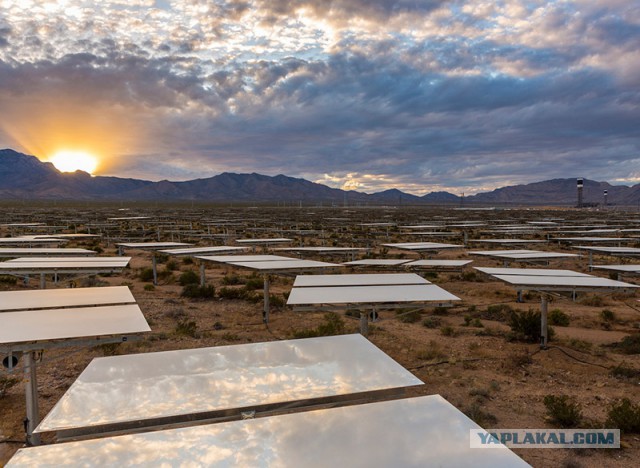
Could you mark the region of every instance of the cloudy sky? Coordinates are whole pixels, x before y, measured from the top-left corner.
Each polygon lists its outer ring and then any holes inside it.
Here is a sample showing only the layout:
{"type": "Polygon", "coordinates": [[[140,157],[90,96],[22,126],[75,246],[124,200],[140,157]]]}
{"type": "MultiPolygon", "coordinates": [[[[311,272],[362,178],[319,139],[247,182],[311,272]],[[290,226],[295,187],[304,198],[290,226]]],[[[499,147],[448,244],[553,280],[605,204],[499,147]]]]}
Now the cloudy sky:
{"type": "Polygon", "coordinates": [[[86,150],[100,158],[97,174],[151,179],[184,180],[211,176],[226,171],[292,175],[338,187],[371,192],[394,187],[417,194],[443,189],[459,194],[560,177],[584,177],[627,185],[640,182],[640,3],[636,0],[497,0],[477,1],[417,0],[157,0],[86,1],[82,0],[0,0],[0,148],[10,147],[48,160],[58,149],[86,150]]]}

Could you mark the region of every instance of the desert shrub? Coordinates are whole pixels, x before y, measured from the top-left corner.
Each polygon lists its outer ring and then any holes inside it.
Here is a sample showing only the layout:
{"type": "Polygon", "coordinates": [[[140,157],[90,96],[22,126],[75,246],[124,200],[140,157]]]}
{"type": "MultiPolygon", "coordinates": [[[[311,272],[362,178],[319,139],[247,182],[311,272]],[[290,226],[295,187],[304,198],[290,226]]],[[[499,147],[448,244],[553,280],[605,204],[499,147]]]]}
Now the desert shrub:
{"type": "Polygon", "coordinates": [[[242,299],[244,294],[243,289],[239,288],[233,288],[223,287],[219,289],[218,294],[219,297],[225,299],[242,299]]]}
{"type": "Polygon", "coordinates": [[[278,308],[282,308],[286,305],[286,301],[285,300],[282,296],[278,295],[270,294],[269,297],[269,302],[270,306],[278,308]]]}
{"type": "Polygon", "coordinates": [[[480,399],[486,399],[490,398],[490,393],[488,389],[480,388],[473,388],[469,391],[469,395],[474,397],[478,397],[480,399]]]}
{"type": "Polygon", "coordinates": [[[165,269],[162,270],[158,272],[157,271],[158,280],[160,280],[166,283],[168,282],[172,282],[173,278],[173,271],[165,269]]]}
{"type": "Polygon", "coordinates": [[[578,427],[582,420],[581,406],[567,395],[546,395],[543,401],[546,408],[548,417],[552,423],[562,428],[573,428],[578,427]]]}
{"type": "Polygon", "coordinates": [[[152,284],[145,284],[143,289],[146,291],[153,291],[155,290],[155,286],[152,284]]]}
{"type": "Polygon", "coordinates": [[[613,402],[610,406],[606,423],[606,427],[615,428],[619,429],[623,433],[640,433],[640,405],[634,404],[626,397],[621,400],[613,402]]]}
{"type": "MultiPolygon", "coordinates": [[[[541,313],[531,310],[519,312],[514,310],[510,312],[509,322],[513,335],[514,339],[530,342],[539,342],[541,335],[541,313]]],[[[548,326],[548,340],[553,336],[553,330],[548,326]]]]}
{"type": "Polygon", "coordinates": [[[225,332],[225,333],[221,335],[221,338],[226,341],[239,341],[242,339],[241,338],[238,334],[227,332],[225,332]]]}
{"type": "Polygon", "coordinates": [[[636,378],[640,379],[640,370],[633,369],[625,366],[622,363],[612,368],[610,373],[612,377],[623,379],[636,379],[636,378]]]}
{"type": "Polygon", "coordinates": [[[179,277],[178,281],[180,285],[185,286],[193,284],[199,284],[200,280],[199,275],[195,271],[191,270],[187,270],[182,273],[179,277]]]}
{"type": "Polygon", "coordinates": [[[120,347],[122,343],[105,343],[107,344],[102,344],[95,347],[95,349],[97,349],[101,351],[103,356],[114,356],[118,354],[120,350],[120,347]]]}
{"type": "Polygon", "coordinates": [[[263,289],[264,283],[263,279],[257,278],[248,278],[245,283],[245,287],[247,291],[252,291],[256,290],[263,289]]]}
{"type": "Polygon", "coordinates": [[[419,321],[421,317],[420,311],[416,310],[409,311],[397,310],[396,315],[398,320],[404,323],[415,323],[419,321]]]}
{"type": "Polygon", "coordinates": [[[548,317],[548,323],[552,325],[561,326],[565,326],[563,327],[569,326],[570,322],[570,317],[560,309],[554,309],[549,312],[548,317]]]}
{"type": "Polygon", "coordinates": [[[223,277],[221,283],[226,286],[231,285],[236,285],[243,284],[243,279],[237,275],[235,274],[228,274],[224,276],[223,277]]]}
{"type": "Polygon", "coordinates": [[[175,329],[175,333],[178,335],[193,337],[195,338],[198,337],[198,327],[196,322],[192,320],[185,319],[178,322],[175,329]]]}
{"type": "Polygon", "coordinates": [[[182,259],[182,263],[185,265],[190,265],[194,263],[194,262],[193,258],[187,256],[182,259]]]}
{"type": "Polygon", "coordinates": [[[603,309],[600,313],[600,317],[603,321],[607,322],[611,322],[615,321],[616,317],[615,313],[612,311],[608,309],[603,309]]]}
{"type": "Polygon", "coordinates": [[[513,367],[520,368],[525,367],[529,365],[533,362],[531,355],[525,348],[521,350],[516,352],[509,357],[510,362],[513,367]]]}
{"type": "Polygon", "coordinates": [[[179,267],[178,262],[174,260],[170,260],[166,263],[165,268],[169,271],[174,271],[178,269],[179,267]]]}
{"type": "Polygon", "coordinates": [[[449,310],[447,307],[435,307],[433,310],[433,314],[443,316],[448,314],[449,310]]]}
{"type": "Polygon", "coordinates": [[[483,410],[480,404],[474,401],[470,406],[464,413],[477,424],[483,427],[496,424],[498,421],[496,416],[483,410]]]}
{"type": "Polygon", "coordinates": [[[0,275],[0,283],[11,285],[13,285],[17,284],[18,277],[15,277],[7,275],[0,275]]]}
{"type": "Polygon", "coordinates": [[[139,272],[138,276],[141,281],[146,281],[144,282],[153,281],[153,269],[151,268],[144,268],[139,272]]]}
{"type": "Polygon", "coordinates": [[[455,329],[451,326],[443,326],[445,327],[441,327],[440,331],[443,336],[451,337],[455,336],[455,329]]]}
{"type": "Polygon", "coordinates": [[[315,328],[311,329],[300,330],[293,333],[293,338],[303,338],[323,336],[329,336],[343,334],[345,331],[345,326],[344,321],[336,312],[329,312],[324,315],[324,322],[319,325],[315,328]]]}
{"type": "Polygon", "coordinates": [[[98,244],[94,244],[89,246],[89,249],[94,251],[98,254],[100,254],[104,252],[103,248],[99,245],[98,244]]]}
{"type": "MultiPolygon", "coordinates": [[[[245,288],[241,288],[242,294],[241,298],[247,301],[255,304],[260,302],[263,301],[263,294],[261,293],[256,293],[245,288]]],[[[270,297],[271,299],[271,294],[270,297]]]]}
{"type": "Polygon", "coordinates": [[[427,328],[434,329],[440,327],[442,321],[439,317],[435,317],[431,316],[426,318],[422,321],[422,325],[427,328]]]}
{"type": "Polygon", "coordinates": [[[621,353],[630,355],[633,354],[640,354],[640,334],[635,334],[624,337],[620,342],[611,345],[621,353]]]}
{"type": "Polygon", "coordinates": [[[159,264],[163,264],[167,262],[169,258],[170,257],[166,254],[164,254],[156,253],[156,262],[159,264]]]}
{"type": "Polygon", "coordinates": [[[441,358],[445,356],[445,355],[441,348],[439,344],[431,339],[427,346],[423,349],[417,352],[416,357],[421,360],[431,360],[441,358]]]}
{"type": "Polygon", "coordinates": [[[483,328],[484,326],[479,318],[474,318],[470,315],[466,315],[464,318],[465,321],[464,326],[471,327],[479,328],[483,328]]]}
{"type": "Polygon", "coordinates": [[[210,299],[215,297],[215,289],[213,285],[198,286],[198,284],[188,284],[184,286],[180,296],[193,299],[210,299]]]}
{"type": "Polygon", "coordinates": [[[579,302],[583,305],[591,307],[602,307],[605,305],[605,301],[603,297],[596,295],[589,295],[585,297],[579,302]]]}
{"type": "Polygon", "coordinates": [[[592,343],[587,341],[574,338],[572,338],[567,341],[567,345],[571,348],[582,352],[587,352],[591,350],[593,346],[593,344],[592,343]]]}
{"type": "Polygon", "coordinates": [[[481,281],[480,277],[479,277],[475,271],[464,271],[460,276],[462,281],[473,282],[481,281]]]}
{"type": "Polygon", "coordinates": [[[6,395],[6,394],[11,388],[19,383],[20,379],[16,377],[0,375],[0,398],[6,395]]]}
{"type": "Polygon", "coordinates": [[[480,314],[480,317],[486,320],[503,321],[507,320],[509,316],[514,310],[512,307],[507,304],[496,304],[488,306],[486,310],[480,314]]]}

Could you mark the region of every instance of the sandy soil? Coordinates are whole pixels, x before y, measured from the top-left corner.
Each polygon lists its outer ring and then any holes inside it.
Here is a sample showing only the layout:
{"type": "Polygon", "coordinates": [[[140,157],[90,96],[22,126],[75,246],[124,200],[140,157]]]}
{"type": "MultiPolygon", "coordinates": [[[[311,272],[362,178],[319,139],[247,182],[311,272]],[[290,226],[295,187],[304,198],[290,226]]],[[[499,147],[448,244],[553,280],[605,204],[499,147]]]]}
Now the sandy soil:
{"type": "MultiPolygon", "coordinates": [[[[404,323],[391,311],[382,312],[380,320],[371,326],[370,340],[425,382],[424,386],[410,391],[410,395],[440,394],[462,411],[472,412],[480,424],[488,428],[536,428],[553,427],[547,419],[543,398],[549,394],[567,394],[581,405],[585,423],[604,424],[608,405],[617,398],[627,397],[640,404],[640,378],[624,379],[612,377],[610,369],[622,363],[627,367],[640,370],[640,355],[620,355],[609,345],[638,330],[640,322],[640,303],[632,296],[604,295],[604,302],[595,306],[581,297],[575,302],[564,296],[555,296],[548,310],[559,308],[572,319],[569,327],[554,326],[556,334],[548,350],[540,351],[538,345],[510,340],[506,320],[485,316],[488,305],[507,304],[517,310],[539,309],[539,296],[528,294],[524,303],[516,303],[515,291],[480,274],[466,276],[467,282],[457,273],[441,273],[427,278],[462,298],[461,304],[439,315],[425,308],[416,323],[404,323]],[[606,327],[599,315],[604,308],[613,311],[616,319],[606,327]],[[479,317],[483,327],[465,326],[465,315],[479,317]],[[427,317],[432,317],[433,329],[421,324],[427,317]]],[[[197,268],[178,260],[178,269],[152,290],[136,277],[141,269],[150,266],[150,254],[132,251],[134,257],[129,268],[121,275],[98,279],[100,284],[129,285],[152,329],[140,342],[119,345],[116,352],[122,354],[290,339],[295,331],[314,327],[324,321],[324,313],[296,313],[286,307],[274,310],[268,329],[261,321],[261,305],[242,300],[189,300],[180,297],[181,287],[176,280],[181,271],[197,268]],[[186,319],[197,322],[196,337],[177,334],[177,322],[186,319]]],[[[534,466],[598,467],[603,466],[638,466],[640,458],[640,434],[623,436],[623,450],[515,450],[519,455],[534,466]]],[[[70,349],[47,352],[39,366],[40,414],[46,414],[92,359],[105,354],[102,348],[90,349],[70,349]]],[[[23,445],[24,389],[20,382],[0,398],[0,464],[4,463],[23,445]]],[[[226,274],[250,275],[245,271],[208,267],[207,282],[219,289],[226,274]]],[[[502,266],[491,260],[467,256],[461,251],[439,253],[436,258],[472,258],[475,266],[502,266]]],[[[276,277],[272,283],[272,292],[277,295],[291,290],[292,279],[276,277]]],[[[551,266],[586,271],[585,260],[554,262],[551,266]]],[[[347,332],[358,332],[358,320],[343,315],[347,332]]],[[[17,284],[3,289],[25,289],[25,285],[17,284]]],[[[106,246],[103,255],[113,254],[115,249],[106,246]]],[[[88,280],[76,280],[79,286],[93,284],[88,280]]],[[[391,251],[387,255],[415,255],[391,251]]],[[[35,280],[30,288],[38,287],[35,280]]]]}

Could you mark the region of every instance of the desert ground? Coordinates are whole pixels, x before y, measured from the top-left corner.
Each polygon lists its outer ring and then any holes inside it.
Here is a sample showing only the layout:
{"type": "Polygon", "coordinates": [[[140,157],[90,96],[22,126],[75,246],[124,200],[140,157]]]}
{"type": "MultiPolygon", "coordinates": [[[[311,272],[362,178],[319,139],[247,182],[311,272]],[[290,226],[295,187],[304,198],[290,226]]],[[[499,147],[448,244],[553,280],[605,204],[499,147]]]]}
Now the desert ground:
{"type": "MultiPolygon", "coordinates": [[[[431,241],[458,244],[462,247],[423,254],[424,258],[474,260],[461,271],[416,271],[462,300],[449,309],[382,310],[379,319],[370,325],[368,339],[426,384],[410,390],[408,396],[439,394],[485,428],[548,428],[559,427],[543,402],[546,395],[567,395],[582,414],[577,427],[606,427],[610,405],[625,397],[640,405],[640,353],[620,344],[640,334],[640,302],[634,292],[580,292],[575,299],[564,293],[551,293],[549,307],[556,318],[548,350],[510,327],[511,313],[540,310],[540,292],[527,290],[519,303],[514,288],[472,268],[504,266],[502,261],[468,254],[475,250],[521,248],[582,254],[575,258],[552,260],[548,266],[514,262],[508,266],[526,268],[563,268],[609,278],[608,271],[589,271],[587,253],[549,239],[560,235],[555,230],[577,231],[610,228],[609,237],[631,237],[640,223],[640,214],[629,211],[546,208],[475,210],[446,207],[198,206],[117,205],[31,206],[8,204],[2,207],[1,237],[13,237],[27,234],[92,233],[101,235],[98,239],[69,240],[64,246],[97,249],[100,256],[117,255],[117,241],[177,241],[201,245],[236,245],[237,238],[292,238],[291,246],[367,247],[357,258],[421,258],[419,253],[384,247],[384,243],[431,241]],[[529,246],[493,247],[468,241],[505,237],[547,241],[529,246]],[[423,231],[444,231],[452,234],[415,234],[421,231],[403,226],[436,225],[423,231]],[[14,226],[30,222],[44,223],[38,227],[14,226]]],[[[199,272],[196,264],[189,258],[159,256],[157,287],[150,280],[151,252],[131,250],[130,266],[118,275],[61,278],[57,284],[48,277],[47,288],[117,285],[128,285],[152,329],[137,342],[91,348],[72,348],[47,351],[37,369],[41,417],[49,411],[94,357],[281,340],[312,333],[328,320],[326,311],[297,312],[284,304],[294,276],[271,276],[272,310],[268,327],[262,321],[262,280],[248,270],[207,264],[206,281],[216,289],[214,298],[183,298],[180,277],[187,271],[199,272]],[[244,291],[232,299],[231,288],[244,291]]],[[[536,467],[638,466],[640,458],[640,433],[624,433],[620,450],[514,449],[524,460],[536,467]]],[[[6,463],[24,443],[25,398],[20,369],[12,373],[0,372],[0,464],[6,463]]],[[[338,312],[339,320],[332,333],[358,333],[358,314],[338,312]]],[[[36,277],[27,284],[12,277],[0,277],[0,290],[38,289],[36,277]]],[[[594,264],[634,264],[634,259],[597,255],[594,264]]],[[[337,262],[349,261],[351,257],[307,255],[303,258],[337,262]]],[[[257,251],[297,256],[260,247],[257,251]]],[[[387,272],[407,271],[402,266],[383,270],[387,272]]],[[[633,275],[624,275],[623,281],[637,283],[633,275]]],[[[349,273],[357,270],[344,268],[334,273],[349,273]]],[[[636,247],[640,238],[623,245],[636,247]]],[[[358,269],[364,273],[382,270],[358,269]]]]}

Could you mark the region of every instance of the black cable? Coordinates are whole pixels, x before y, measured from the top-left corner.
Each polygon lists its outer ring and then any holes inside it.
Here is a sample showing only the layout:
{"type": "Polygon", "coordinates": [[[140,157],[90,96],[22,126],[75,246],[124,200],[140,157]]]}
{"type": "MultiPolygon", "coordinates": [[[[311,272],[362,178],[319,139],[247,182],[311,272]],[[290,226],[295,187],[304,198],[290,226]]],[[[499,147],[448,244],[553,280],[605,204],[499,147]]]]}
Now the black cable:
{"type": "Polygon", "coordinates": [[[268,323],[266,321],[264,324],[267,331],[275,338],[280,341],[285,340],[285,338],[280,337],[273,332],[270,328],[268,323]]]}
{"type": "MultiPolygon", "coordinates": [[[[432,367],[440,365],[445,364],[451,363],[451,360],[447,360],[443,361],[439,361],[434,363],[428,363],[415,367],[407,369],[413,371],[421,369],[427,367],[432,367]]],[[[454,361],[454,364],[460,362],[473,362],[489,360],[497,360],[502,358],[496,358],[488,357],[486,358],[477,358],[457,360],[454,361]]]]}
{"type": "Polygon", "coordinates": [[[548,346],[547,349],[556,349],[560,351],[568,357],[578,362],[589,365],[600,367],[607,370],[611,370],[611,368],[604,366],[600,364],[590,362],[582,360],[570,354],[562,348],[557,346],[548,346]]]}

